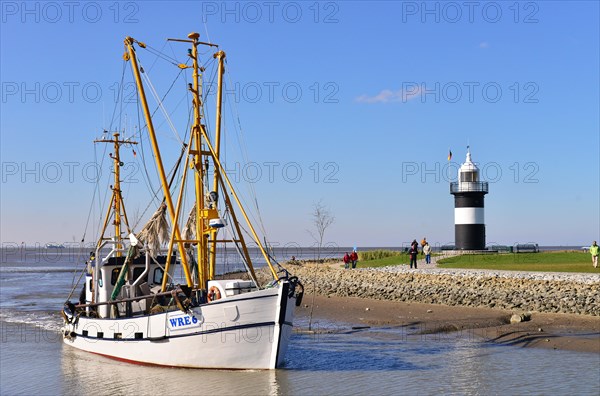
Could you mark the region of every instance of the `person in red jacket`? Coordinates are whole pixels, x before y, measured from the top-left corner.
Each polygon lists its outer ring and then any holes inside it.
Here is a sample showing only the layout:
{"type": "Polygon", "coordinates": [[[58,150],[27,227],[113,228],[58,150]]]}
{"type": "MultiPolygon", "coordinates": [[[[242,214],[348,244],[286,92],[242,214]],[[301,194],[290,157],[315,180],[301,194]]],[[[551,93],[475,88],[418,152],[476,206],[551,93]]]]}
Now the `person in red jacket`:
{"type": "Polygon", "coordinates": [[[356,251],[357,250],[355,250],[351,253],[350,258],[352,265],[353,270],[355,267],[356,269],[356,265],[358,261],[358,255],[356,251]]]}
{"type": "Polygon", "coordinates": [[[349,268],[350,256],[347,252],[346,252],[343,258],[344,264],[344,268],[347,269],[349,268]]]}

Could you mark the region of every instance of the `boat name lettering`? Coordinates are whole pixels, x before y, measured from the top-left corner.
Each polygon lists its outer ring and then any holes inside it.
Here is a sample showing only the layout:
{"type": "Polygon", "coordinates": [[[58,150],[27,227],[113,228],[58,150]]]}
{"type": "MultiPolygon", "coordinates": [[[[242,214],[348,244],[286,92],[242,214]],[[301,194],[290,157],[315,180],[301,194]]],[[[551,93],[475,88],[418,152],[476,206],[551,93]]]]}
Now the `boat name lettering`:
{"type": "Polygon", "coordinates": [[[186,315],[181,315],[183,316],[171,317],[169,319],[169,327],[173,329],[174,328],[182,328],[184,327],[197,325],[199,322],[198,318],[194,316],[186,315]]]}

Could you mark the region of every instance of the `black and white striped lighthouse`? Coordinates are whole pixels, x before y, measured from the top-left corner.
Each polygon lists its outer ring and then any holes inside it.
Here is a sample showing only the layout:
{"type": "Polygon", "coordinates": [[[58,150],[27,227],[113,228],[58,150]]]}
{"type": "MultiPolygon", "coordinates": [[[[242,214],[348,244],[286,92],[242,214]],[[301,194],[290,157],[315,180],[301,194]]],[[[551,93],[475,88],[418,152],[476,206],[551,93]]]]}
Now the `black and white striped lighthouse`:
{"type": "Polygon", "coordinates": [[[484,197],[488,192],[488,183],[480,181],[479,170],[472,161],[469,147],[467,147],[466,161],[461,165],[458,175],[458,182],[451,182],[450,187],[450,193],[455,197],[455,245],[457,250],[485,250],[485,244],[484,197]]]}

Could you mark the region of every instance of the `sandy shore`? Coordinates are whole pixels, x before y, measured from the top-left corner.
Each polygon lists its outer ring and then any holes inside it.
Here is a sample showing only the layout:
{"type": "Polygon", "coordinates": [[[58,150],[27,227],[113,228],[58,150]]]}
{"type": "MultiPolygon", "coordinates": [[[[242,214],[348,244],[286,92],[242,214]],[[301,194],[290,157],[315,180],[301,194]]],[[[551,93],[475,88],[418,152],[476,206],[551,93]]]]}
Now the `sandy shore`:
{"type": "MultiPolygon", "coordinates": [[[[561,350],[600,353],[600,318],[586,315],[566,314],[533,313],[529,321],[514,324],[510,324],[510,315],[515,312],[493,309],[377,300],[361,298],[316,295],[314,300],[313,323],[320,321],[333,322],[341,329],[375,329],[379,327],[396,327],[405,329],[407,335],[432,337],[436,334],[440,335],[451,332],[462,334],[500,344],[527,347],[540,347],[561,350]]],[[[296,308],[296,316],[301,319],[307,319],[311,311],[312,295],[305,295],[301,306],[296,308]]]]}

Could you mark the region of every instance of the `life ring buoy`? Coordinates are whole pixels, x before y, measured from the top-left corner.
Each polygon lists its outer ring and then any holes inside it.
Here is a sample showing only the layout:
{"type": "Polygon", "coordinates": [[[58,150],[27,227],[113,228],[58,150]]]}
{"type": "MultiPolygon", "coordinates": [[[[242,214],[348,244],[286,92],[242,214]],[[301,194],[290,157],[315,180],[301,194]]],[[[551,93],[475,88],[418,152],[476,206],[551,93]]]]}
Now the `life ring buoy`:
{"type": "Polygon", "coordinates": [[[208,291],[207,295],[207,299],[209,303],[210,302],[218,300],[221,298],[221,294],[220,289],[216,286],[211,286],[208,291]]]}

